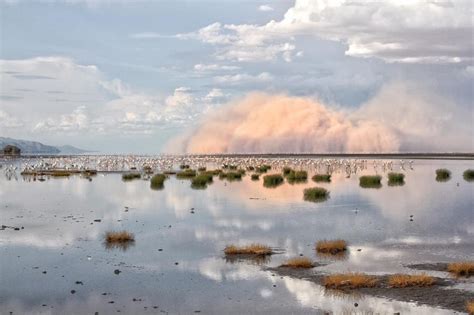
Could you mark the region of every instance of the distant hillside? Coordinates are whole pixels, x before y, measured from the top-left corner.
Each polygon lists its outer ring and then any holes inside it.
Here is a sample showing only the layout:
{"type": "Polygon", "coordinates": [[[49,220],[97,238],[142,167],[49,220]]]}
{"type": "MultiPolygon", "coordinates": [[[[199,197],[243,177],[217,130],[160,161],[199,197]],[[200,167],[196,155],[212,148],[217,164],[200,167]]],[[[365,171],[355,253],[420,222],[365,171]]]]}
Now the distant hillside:
{"type": "Polygon", "coordinates": [[[8,145],[13,145],[21,149],[21,153],[24,154],[78,154],[85,153],[90,151],[83,150],[69,145],[59,146],[54,146],[46,145],[42,143],[34,141],[22,140],[4,137],[0,137],[0,149],[8,145]]]}

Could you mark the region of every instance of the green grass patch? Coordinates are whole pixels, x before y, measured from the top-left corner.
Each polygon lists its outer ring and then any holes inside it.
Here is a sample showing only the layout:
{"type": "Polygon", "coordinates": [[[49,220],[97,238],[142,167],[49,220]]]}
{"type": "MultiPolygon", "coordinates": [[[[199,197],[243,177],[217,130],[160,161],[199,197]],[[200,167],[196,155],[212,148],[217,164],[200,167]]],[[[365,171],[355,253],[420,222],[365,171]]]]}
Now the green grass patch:
{"type": "Polygon", "coordinates": [[[307,177],[308,177],[307,171],[302,170],[298,171],[291,170],[286,177],[288,182],[291,184],[296,183],[303,183],[307,181],[307,177]]]}
{"type": "Polygon", "coordinates": [[[181,164],[180,167],[180,169],[185,170],[183,169],[188,169],[191,167],[187,164],[181,164]]]}
{"type": "Polygon", "coordinates": [[[283,175],[286,176],[293,170],[289,167],[284,167],[282,170],[283,175]]]}
{"type": "Polygon", "coordinates": [[[261,175],[258,174],[252,174],[251,176],[251,180],[256,181],[258,181],[259,180],[259,176],[261,175]]]}
{"type": "Polygon", "coordinates": [[[436,181],[440,182],[444,182],[448,181],[451,177],[451,172],[447,169],[437,169],[436,172],[436,181]]]}
{"type": "Polygon", "coordinates": [[[405,179],[405,175],[402,173],[397,173],[391,172],[389,173],[388,174],[388,185],[391,186],[401,186],[405,184],[404,177],[405,179]]]}
{"type": "Polygon", "coordinates": [[[167,179],[166,175],[162,174],[156,174],[151,178],[150,183],[150,185],[151,189],[156,190],[163,189],[164,185],[164,181],[167,179]]]}
{"type": "Polygon", "coordinates": [[[141,174],[140,173],[132,172],[130,173],[128,173],[122,174],[122,180],[125,181],[130,181],[135,179],[139,179],[141,178],[141,174]]]}
{"type": "Polygon", "coordinates": [[[194,189],[203,189],[207,188],[207,185],[213,182],[213,175],[209,173],[201,173],[192,179],[191,186],[194,189]]]}
{"type": "Polygon", "coordinates": [[[227,172],[223,172],[219,174],[219,178],[222,179],[230,181],[234,181],[241,180],[242,176],[243,175],[239,172],[234,172],[231,171],[227,172]]]}
{"type": "Polygon", "coordinates": [[[464,180],[469,181],[467,182],[471,182],[474,181],[474,169],[468,169],[463,172],[463,176],[464,180]]]}
{"type": "Polygon", "coordinates": [[[256,168],[257,172],[261,173],[265,173],[272,168],[271,167],[270,165],[262,165],[260,166],[259,166],[256,168]]]}
{"type": "Polygon", "coordinates": [[[176,174],[176,177],[180,179],[187,179],[195,177],[196,175],[197,174],[195,170],[190,169],[186,169],[182,171],[181,171],[176,174]]]}
{"type": "Polygon", "coordinates": [[[382,186],[381,181],[382,177],[378,175],[367,175],[365,176],[361,176],[359,179],[359,183],[360,187],[365,188],[381,188],[382,186]]]}
{"type": "Polygon", "coordinates": [[[329,197],[329,191],[324,188],[320,187],[315,187],[311,188],[308,188],[304,189],[304,199],[305,201],[316,202],[321,202],[327,200],[329,197]]]}
{"type": "Polygon", "coordinates": [[[263,178],[263,183],[264,187],[270,188],[279,186],[279,185],[283,184],[284,180],[283,176],[279,174],[273,174],[269,175],[265,175],[263,178]]]}
{"type": "Polygon", "coordinates": [[[316,182],[330,182],[331,180],[331,175],[329,174],[315,174],[312,178],[313,181],[316,182]]]}

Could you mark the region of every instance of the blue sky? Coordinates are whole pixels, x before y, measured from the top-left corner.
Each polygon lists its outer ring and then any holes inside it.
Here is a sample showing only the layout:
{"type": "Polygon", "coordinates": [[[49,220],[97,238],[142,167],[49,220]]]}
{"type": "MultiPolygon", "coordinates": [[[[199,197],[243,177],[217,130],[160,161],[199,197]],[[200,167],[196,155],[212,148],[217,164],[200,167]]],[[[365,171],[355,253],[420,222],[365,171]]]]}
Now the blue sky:
{"type": "MultiPolygon", "coordinates": [[[[473,9],[471,1],[427,0],[370,2],[341,0],[253,1],[125,1],[90,0],[47,1],[1,0],[0,95],[0,135],[41,141],[50,144],[69,144],[105,152],[160,153],[175,139],[197,132],[215,111],[227,108],[250,93],[283,94],[290,98],[305,97],[323,105],[326,110],[342,115],[354,128],[367,122],[388,126],[391,135],[397,138],[397,146],[385,147],[394,150],[457,150],[468,151],[473,149],[473,9]],[[439,137],[437,143],[428,144],[431,137],[439,137]]],[[[233,129],[224,143],[240,143],[233,129]]],[[[253,139],[252,150],[265,150],[259,139],[253,139]]],[[[311,145],[312,150],[324,151],[326,147],[311,145]]],[[[377,145],[366,150],[383,150],[383,146],[377,145]]],[[[352,138],[347,130],[341,138],[352,138]]],[[[244,126],[242,121],[235,121],[236,126],[244,126]]],[[[340,145],[341,150],[348,150],[348,145],[340,145]]],[[[288,139],[296,135],[283,134],[288,139]]]]}

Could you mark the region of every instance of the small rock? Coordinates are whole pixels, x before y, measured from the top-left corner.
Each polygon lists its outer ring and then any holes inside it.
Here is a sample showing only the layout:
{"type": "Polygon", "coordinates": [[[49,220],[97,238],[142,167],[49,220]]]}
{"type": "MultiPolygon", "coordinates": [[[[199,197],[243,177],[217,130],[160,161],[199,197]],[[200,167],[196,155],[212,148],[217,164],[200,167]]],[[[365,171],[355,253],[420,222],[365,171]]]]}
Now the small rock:
{"type": "Polygon", "coordinates": [[[114,272],[114,274],[118,275],[119,274],[122,272],[118,269],[115,269],[114,272]]]}
{"type": "Polygon", "coordinates": [[[74,290],[69,291],[72,293],[70,294],[75,294],[77,292],[74,290]]]}
{"type": "Polygon", "coordinates": [[[354,306],[357,307],[358,307],[358,303],[354,303],[354,306]]]}

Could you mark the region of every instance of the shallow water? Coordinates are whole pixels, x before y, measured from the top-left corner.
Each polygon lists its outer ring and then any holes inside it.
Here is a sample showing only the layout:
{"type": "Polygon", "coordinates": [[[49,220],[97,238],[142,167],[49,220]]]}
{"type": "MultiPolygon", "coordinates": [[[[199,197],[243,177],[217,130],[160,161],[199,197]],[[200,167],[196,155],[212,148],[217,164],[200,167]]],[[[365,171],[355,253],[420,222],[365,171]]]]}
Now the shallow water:
{"type": "MultiPolygon", "coordinates": [[[[242,181],[228,182],[217,179],[205,190],[191,190],[189,180],[167,179],[163,190],[150,190],[149,181],[141,180],[122,182],[120,174],[99,174],[90,181],[78,175],[67,178],[50,178],[43,182],[20,176],[0,176],[0,199],[1,225],[21,228],[0,230],[0,314],[37,314],[106,314],[119,312],[129,314],[166,312],[184,314],[198,312],[216,314],[288,313],[361,312],[432,314],[453,313],[451,311],[375,297],[330,295],[321,287],[308,281],[276,276],[259,265],[248,261],[226,261],[221,250],[229,243],[246,244],[256,242],[267,244],[282,251],[265,262],[265,266],[279,266],[285,259],[302,254],[316,261],[329,263],[316,269],[327,272],[356,271],[378,274],[413,271],[403,266],[411,263],[442,262],[474,259],[474,183],[466,182],[462,177],[463,170],[474,167],[473,161],[456,161],[417,160],[406,171],[405,186],[388,187],[385,172],[377,171],[384,177],[381,189],[365,189],[358,186],[358,174],[348,178],[342,173],[334,174],[331,183],[285,184],[275,188],[263,188],[262,179],[253,182],[247,174],[242,181]],[[350,243],[349,253],[341,260],[330,260],[315,253],[314,246],[316,240],[342,238],[350,243]],[[105,248],[103,238],[105,231],[124,229],[135,233],[135,244],[126,250],[105,248]],[[303,201],[303,188],[315,186],[326,187],[330,192],[330,197],[326,202],[314,203],[303,201]],[[435,182],[435,169],[445,167],[452,171],[452,179],[447,182],[435,182]]],[[[474,291],[473,281],[461,280],[459,287],[474,291]]],[[[445,272],[431,272],[436,276],[449,277],[445,272]]],[[[364,173],[374,174],[370,166],[364,173]]]]}

